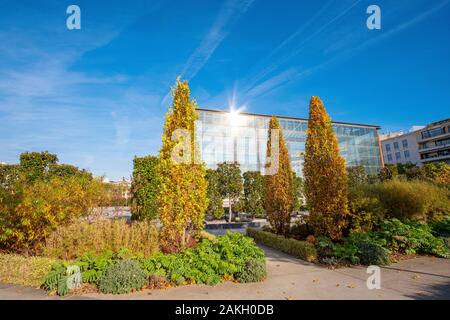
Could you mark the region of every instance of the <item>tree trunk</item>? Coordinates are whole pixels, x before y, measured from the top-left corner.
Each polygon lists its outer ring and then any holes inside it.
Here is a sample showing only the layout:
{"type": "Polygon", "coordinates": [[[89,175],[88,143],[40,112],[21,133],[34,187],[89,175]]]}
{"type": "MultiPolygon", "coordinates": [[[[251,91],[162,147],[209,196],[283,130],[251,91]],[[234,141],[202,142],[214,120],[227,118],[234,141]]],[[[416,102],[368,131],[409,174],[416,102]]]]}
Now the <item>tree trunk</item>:
{"type": "Polygon", "coordinates": [[[229,198],[229,223],[233,222],[232,221],[232,202],[230,196],[229,198]]]}

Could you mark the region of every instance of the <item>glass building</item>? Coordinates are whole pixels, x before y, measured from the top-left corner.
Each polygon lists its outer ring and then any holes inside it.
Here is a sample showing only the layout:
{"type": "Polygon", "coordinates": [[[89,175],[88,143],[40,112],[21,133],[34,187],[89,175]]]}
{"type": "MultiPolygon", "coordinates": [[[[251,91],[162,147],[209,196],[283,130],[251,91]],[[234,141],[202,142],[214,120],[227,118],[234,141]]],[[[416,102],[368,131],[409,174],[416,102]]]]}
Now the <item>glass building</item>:
{"type": "MultiPolygon", "coordinates": [[[[260,171],[264,173],[269,123],[271,116],[259,114],[228,112],[216,110],[197,109],[199,116],[196,133],[196,137],[200,150],[202,159],[209,168],[215,169],[217,164],[225,162],[239,162],[242,171],[260,171]]],[[[346,160],[347,166],[363,165],[369,174],[377,173],[382,166],[382,162],[378,132],[379,126],[334,122],[332,124],[338,138],[340,153],[346,160]]],[[[306,134],[308,119],[285,117],[278,117],[282,128],[289,152],[293,169],[298,176],[303,176],[302,164],[305,148],[306,134]]]]}

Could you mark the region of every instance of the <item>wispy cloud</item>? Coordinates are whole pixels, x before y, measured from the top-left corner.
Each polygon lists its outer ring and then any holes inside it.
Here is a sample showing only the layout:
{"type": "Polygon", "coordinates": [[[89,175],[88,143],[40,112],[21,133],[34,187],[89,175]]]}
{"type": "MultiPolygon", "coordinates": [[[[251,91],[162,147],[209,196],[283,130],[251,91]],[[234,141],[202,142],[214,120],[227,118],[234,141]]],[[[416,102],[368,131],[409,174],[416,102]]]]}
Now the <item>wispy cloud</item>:
{"type": "Polygon", "coordinates": [[[334,48],[333,56],[320,61],[313,65],[308,67],[292,66],[286,69],[280,71],[262,82],[257,83],[264,78],[264,76],[278,69],[282,62],[291,61],[293,57],[297,55],[308,40],[325,30],[325,28],[347,13],[361,1],[354,2],[342,12],[299,44],[295,49],[272,64],[267,66],[259,75],[252,79],[252,86],[243,89],[242,96],[246,101],[258,98],[260,96],[282,87],[312,74],[339,60],[355,55],[370,46],[394,36],[403,31],[424,20],[450,3],[450,0],[445,0],[440,2],[436,5],[409,19],[376,36],[357,44],[353,43],[361,38],[361,32],[356,36],[348,37],[348,39],[341,41],[348,42],[334,48]]]}
{"type": "Polygon", "coordinates": [[[361,0],[351,1],[351,4],[345,7],[336,14],[309,33],[306,33],[313,23],[319,21],[320,16],[327,12],[327,10],[331,2],[329,2],[324,6],[309,20],[293,33],[285,39],[271,52],[269,54],[266,61],[271,61],[262,68],[257,74],[252,76],[244,82],[247,84],[244,90],[251,91],[255,86],[259,86],[258,83],[270,74],[277,70],[281,66],[288,62],[300,54],[307,44],[322,33],[333,24],[350,12],[355,6],[361,2],[361,0]],[[294,41],[295,40],[300,40],[294,47],[288,50],[281,50],[294,41]],[[282,54],[277,57],[278,53],[282,54]]]}
{"type": "MultiPolygon", "coordinates": [[[[229,33],[233,25],[240,19],[242,15],[246,13],[254,1],[255,0],[226,0],[222,6],[213,24],[206,34],[199,45],[189,57],[182,70],[181,75],[183,79],[190,80],[195,77],[200,70],[204,67],[212,55],[229,33]]],[[[161,105],[166,105],[172,93],[168,92],[161,101],[161,105]]]]}
{"type": "MultiPolygon", "coordinates": [[[[158,105],[162,95],[143,85],[131,76],[113,72],[97,72],[77,67],[77,63],[87,54],[103,47],[118,37],[126,25],[113,25],[113,31],[105,27],[99,31],[86,32],[79,38],[63,31],[51,29],[52,24],[41,24],[36,32],[19,32],[13,28],[2,30],[0,34],[0,41],[9,45],[0,47],[0,137],[0,160],[10,163],[16,162],[20,152],[47,150],[58,154],[60,161],[70,163],[90,170],[99,175],[106,173],[113,179],[118,179],[126,172],[131,172],[132,157],[158,151],[160,142],[160,125],[163,115],[157,113],[158,105]],[[54,36],[48,41],[48,32],[54,36]]],[[[146,79],[145,86],[149,85],[150,79],[146,79]]]]}
{"type": "Polygon", "coordinates": [[[200,71],[210,58],[211,56],[228,34],[232,26],[249,8],[254,1],[255,0],[226,0],[213,24],[200,44],[191,55],[183,68],[182,74],[183,78],[190,80],[200,71]]]}
{"type": "Polygon", "coordinates": [[[361,50],[380,41],[386,40],[387,39],[422,21],[438,11],[450,3],[450,0],[445,0],[440,2],[436,5],[416,16],[396,26],[390,30],[372,39],[368,40],[359,46],[356,50],[361,50]]]}

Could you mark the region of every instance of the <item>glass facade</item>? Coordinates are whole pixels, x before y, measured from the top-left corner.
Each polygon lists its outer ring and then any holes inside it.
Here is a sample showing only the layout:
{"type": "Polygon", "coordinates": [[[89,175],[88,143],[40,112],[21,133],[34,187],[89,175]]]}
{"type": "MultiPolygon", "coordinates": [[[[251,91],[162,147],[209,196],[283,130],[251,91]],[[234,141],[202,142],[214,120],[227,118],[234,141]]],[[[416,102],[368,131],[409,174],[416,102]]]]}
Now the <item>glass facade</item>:
{"type": "MultiPolygon", "coordinates": [[[[199,117],[196,134],[200,149],[202,160],[207,164],[208,168],[215,168],[219,163],[236,161],[240,164],[242,172],[249,171],[264,171],[270,116],[241,113],[237,114],[212,110],[198,109],[199,117]]],[[[377,173],[381,166],[378,139],[375,126],[354,125],[350,124],[332,123],[338,139],[341,154],[346,160],[347,166],[363,165],[368,173],[377,173]]],[[[307,119],[300,119],[279,117],[285,139],[288,147],[293,169],[299,177],[303,175],[302,165],[306,139],[307,119]]]]}

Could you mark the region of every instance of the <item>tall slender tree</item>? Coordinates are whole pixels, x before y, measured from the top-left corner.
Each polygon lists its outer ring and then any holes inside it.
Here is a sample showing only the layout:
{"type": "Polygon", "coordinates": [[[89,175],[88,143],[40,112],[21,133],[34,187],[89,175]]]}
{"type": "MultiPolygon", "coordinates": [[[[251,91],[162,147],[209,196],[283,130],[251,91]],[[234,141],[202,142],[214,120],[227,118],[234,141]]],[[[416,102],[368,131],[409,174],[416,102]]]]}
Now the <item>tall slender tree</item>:
{"type": "Polygon", "coordinates": [[[276,117],[272,117],[269,126],[269,137],[267,145],[267,151],[266,172],[265,183],[266,195],[265,206],[268,220],[276,234],[288,234],[290,227],[290,221],[294,203],[294,193],[293,174],[288,151],[280,124],[276,117]],[[275,140],[279,140],[277,144],[275,140]]]}
{"type": "Polygon", "coordinates": [[[236,162],[232,163],[225,163],[218,164],[217,172],[219,177],[220,190],[222,197],[228,199],[229,203],[229,223],[232,219],[232,209],[235,204],[237,204],[243,190],[243,186],[241,172],[239,163],[236,162]]]}
{"type": "Polygon", "coordinates": [[[341,237],[348,213],[347,202],[347,174],[345,166],[345,160],[340,156],[338,142],[332,127],[330,118],[326,112],[323,103],[319,97],[311,97],[305,152],[304,170],[307,205],[310,211],[309,220],[317,235],[324,235],[336,240],[341,237]]]}
{"type": "Polygon", "coordinates": [[[206,169],[204,164],[200,162],[199,152],[195,140],[195,121],[198,116],[196,112],[197,105],[195,101],[190,98],[190,90],[187,82],[177,79],[176,86],[172,89],[173,99],[173,104],[167,113],[162,140],[162,147],[160,151],[160,191],[158,199],[158,208],[160,219],[162,223],[161,240],[164,252],[177,252],[186,247],[186,241],[196,237],[203,228],[204,213],[207,207],[207,182],[205,178],[206,169]]]}

